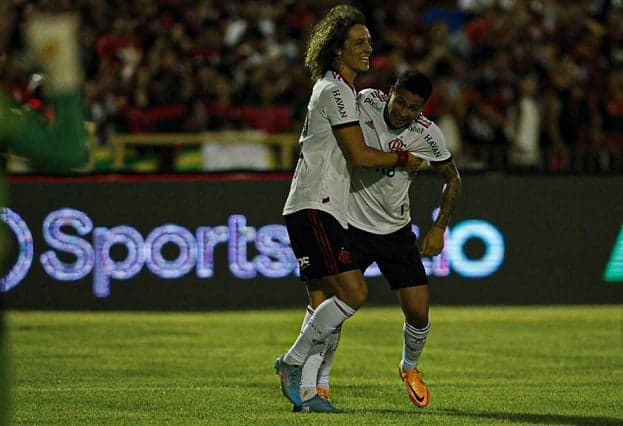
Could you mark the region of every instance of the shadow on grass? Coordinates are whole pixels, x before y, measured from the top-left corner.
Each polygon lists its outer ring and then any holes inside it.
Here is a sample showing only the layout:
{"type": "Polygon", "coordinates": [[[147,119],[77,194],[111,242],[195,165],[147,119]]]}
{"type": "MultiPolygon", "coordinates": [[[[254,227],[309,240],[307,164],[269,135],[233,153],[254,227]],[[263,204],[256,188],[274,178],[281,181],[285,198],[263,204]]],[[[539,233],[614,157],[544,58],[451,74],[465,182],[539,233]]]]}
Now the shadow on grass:
{"type": "Polygon", "coordinates": [[[614,426],[623,424],[623,419],[610,417],[588,416],[580,416],[556,414],[517,413],[505,412],[473,412],[454,409],[440,409],[433,412],[447,415],[476,418],[499,420],[506,420],[536,424],[565,425],[587,425],[614,426]]]}
{"type": "Polygon", "coordinates": [[[623,418],[606,417],[596,416],[582,416],[555,414],[522,413],[500,412],[478,412],[453,409],[434,409],[430,410],[406,409],[362,409],[348,410],[341,410],[341,414],[356,413],[373,413],[393,415],[418,413],[424,416],[434,416],[438,415],[477,419],[502,420],[525,423],[555,425],[572,425],[583,426],[588,425],[611,426],[619,426],[623,425],[623,418]]]}

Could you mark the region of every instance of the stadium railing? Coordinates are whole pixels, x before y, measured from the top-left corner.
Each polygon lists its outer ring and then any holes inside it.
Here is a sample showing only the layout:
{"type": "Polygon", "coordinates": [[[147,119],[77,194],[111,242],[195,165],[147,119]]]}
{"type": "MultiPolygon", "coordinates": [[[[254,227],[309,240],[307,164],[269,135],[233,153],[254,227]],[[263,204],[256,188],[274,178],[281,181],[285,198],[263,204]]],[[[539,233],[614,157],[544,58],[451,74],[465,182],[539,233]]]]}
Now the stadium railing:
{"type": "Polygon", "coordinates": [[[129,133],[112,135],[110,142],[112,147],[113,165],[114,169],[121,170],[125,168],[126,150],[127,146],[176,146],[199,145],[215,143],[224,144],[263,144],[277,149],[278,153],[277,158],[279,168],[288,169],[293,168],[295,152],[298,148],[298,135],[291,133],[268,133],[260,131],[244,131],[221,131],[215,132],[209,131],[197,133],[129,133]]]}

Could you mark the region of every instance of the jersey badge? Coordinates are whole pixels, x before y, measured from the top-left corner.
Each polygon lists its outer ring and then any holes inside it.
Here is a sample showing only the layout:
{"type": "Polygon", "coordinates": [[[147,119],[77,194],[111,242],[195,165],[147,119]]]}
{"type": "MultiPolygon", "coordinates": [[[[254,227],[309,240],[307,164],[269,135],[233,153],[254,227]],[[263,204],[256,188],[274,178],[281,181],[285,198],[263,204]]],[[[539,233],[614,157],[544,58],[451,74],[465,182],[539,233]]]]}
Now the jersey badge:
{"type": "Polygon", "coordinates": [[[346,265],[352,263],[352,256],[350,251],[342,247],[338,255],[338,259],[341,263],[346,265]]]}
{"type": "Polygon", "coordinates": [[[404,151],[406,146],[403,140],[399,138],[395,138],[387,143],[388,147],[391,152],[404,151]]]}

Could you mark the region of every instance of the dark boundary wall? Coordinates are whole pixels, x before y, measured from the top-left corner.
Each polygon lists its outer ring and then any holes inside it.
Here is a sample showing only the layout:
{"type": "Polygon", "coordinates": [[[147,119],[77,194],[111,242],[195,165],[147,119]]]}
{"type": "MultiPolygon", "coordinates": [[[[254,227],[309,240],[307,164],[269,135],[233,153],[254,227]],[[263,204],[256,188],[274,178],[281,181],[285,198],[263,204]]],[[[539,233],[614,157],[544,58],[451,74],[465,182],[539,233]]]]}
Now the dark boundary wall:
{"type": "MultiPolygon", "coordinates": [[[[96,176],[73,178],[25,177],[12,179],[10,209],[22,218],[33,235],[34,258],[25,278],[3,295],[6,309],[133,309],[142,310],[247,309],[303,306],[306,301],[304,288],[293,274],[280,278],[268,278],[260,273],[253,279],[238,279],[231,273],[232,254],[252,261],[258,254],[257,244],[244,244],[247,253],[232,253],[231,244],[223,243],[215,247],[213,276],[199,279],[194,268],[179,278],[161,279],[145,265],[130,279],[110,278],[110,295],[96,298],[93,291],[94,269],[77,281],[58,281],[42,270],[41,254],[53,252],[68,265],[75,263],[75,256],[54,248],[42,237],[44,221],[52,211],[69,208],[83,212],[102,233],[123,225],[134,228],[145,239],[153,230],[165,224],[174,224],[187,229],[194,237],[200,226],[223,232],[232,215],[241,215],[255,231],[270,224],[282,225],[281,209],[289,187],[289,175],[96,176]]],[[[623,303],[623,280],[604,281],[604,273],[623,224],[623,176],[465,175],[463,189],[453,221],[454,226],[473,220],[490,225],[502,234],[504,246],[491,247],[477,238],[466,239],[462,245],[465,259],[480,259],[492,250],[502,250],[503,258],[498,269],[484,277],[467,277],[456,272],[451,258],[449,276],[430,276],[434,304],[556,304],[623,303]]],[[[431,223],[431,211],[438,201],[442,182],[438,176],[425,174],[418,177],[412,189],[412,210],[415,223],[426,229],[431,223]]],[[[370,304],[395,304],[395,299],[382,278],[370,278],[370,304]]],[[[95,231],[89,228],[82,236],[73,228],[65,226],[63,233],[93,246],[95,231]]],[[[130,255],[122,244],[109,245],[110,260],[121,262],[130,255]]],[[[180,249],[170,242],[162,247],[162,258],[171,260],[180,255],[180,249]]],[[[19,253],[15,236],[8,263],[15,264],[19,253]]],[[[270,260],[270,247],[281,245],[273,238],[264,249],[270,260]]],[[[258,238],[242,228],[239,238],[258,238]]],[[[5,222],[0,224],[11,232],[5,222]]]]}

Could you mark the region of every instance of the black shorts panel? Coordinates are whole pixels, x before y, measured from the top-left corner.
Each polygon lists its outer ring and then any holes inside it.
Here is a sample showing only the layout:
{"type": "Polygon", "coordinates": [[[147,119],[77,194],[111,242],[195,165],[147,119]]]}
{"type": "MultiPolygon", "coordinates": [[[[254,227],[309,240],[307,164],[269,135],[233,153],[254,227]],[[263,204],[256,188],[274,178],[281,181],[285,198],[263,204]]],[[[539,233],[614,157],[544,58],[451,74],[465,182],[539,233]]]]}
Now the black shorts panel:
{"type": "Polygon", "coordinates": [[[306,281],[357,269],[357,265],[353,262],[348,243],[346,231],[333,216],[320,210],[307,209],[284,216],[285,221],[290,240],[290,244],[299,263],[300,277],[302,281],[306,281]]]}
{"type": "Polygon", "coordinates": [[[411,224],[393,233],[385,235],[373,234],[351,226],[348,233],[354,262],[364,271],[375,261],[378,265],[380,270],[393,290],[421,285],[428,285],[428,280],[417,245],[416,238],[411,229],[411,224]]]}

